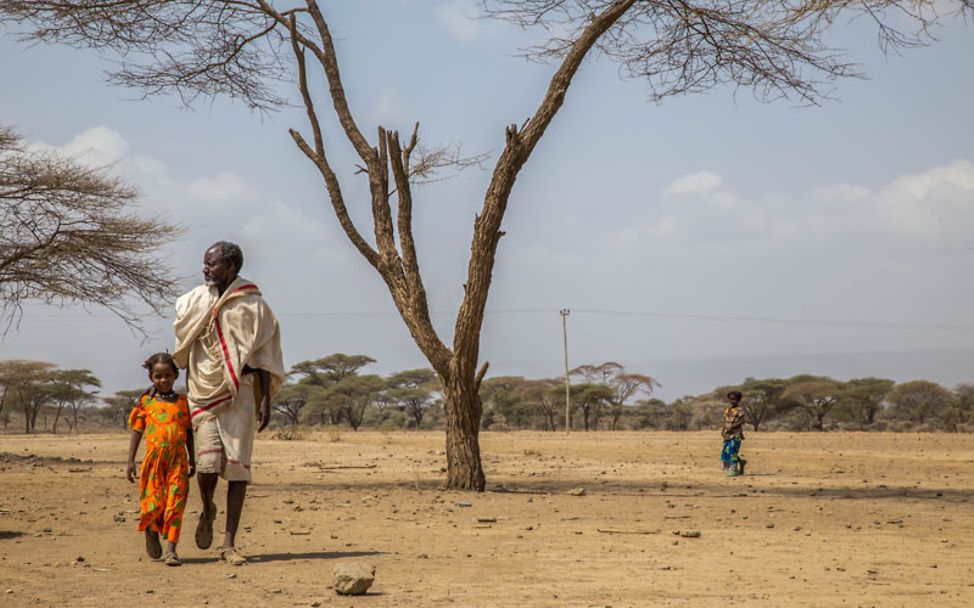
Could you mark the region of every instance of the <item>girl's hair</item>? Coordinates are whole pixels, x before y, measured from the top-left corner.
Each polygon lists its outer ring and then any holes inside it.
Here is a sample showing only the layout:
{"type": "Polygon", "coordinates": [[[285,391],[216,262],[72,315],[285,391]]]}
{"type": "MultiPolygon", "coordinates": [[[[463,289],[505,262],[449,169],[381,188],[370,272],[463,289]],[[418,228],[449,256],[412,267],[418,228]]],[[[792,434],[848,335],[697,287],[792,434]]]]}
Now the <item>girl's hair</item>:
{"type": "Polygon", "coordinates": [[[150,376],[155,365],[159,363],[169,364],[178,379],[179,371],[171,354],[165,352],[161,352],[152,355],[143,363],[143,367],[149,372],[150,376]]]}
{"type": "Polygon", "coordinates": [[[727,397],[730,399],[734,399],[738,401],[742,400],[742,393],[739,391],[734,390],[727,393],[727,397]]]}

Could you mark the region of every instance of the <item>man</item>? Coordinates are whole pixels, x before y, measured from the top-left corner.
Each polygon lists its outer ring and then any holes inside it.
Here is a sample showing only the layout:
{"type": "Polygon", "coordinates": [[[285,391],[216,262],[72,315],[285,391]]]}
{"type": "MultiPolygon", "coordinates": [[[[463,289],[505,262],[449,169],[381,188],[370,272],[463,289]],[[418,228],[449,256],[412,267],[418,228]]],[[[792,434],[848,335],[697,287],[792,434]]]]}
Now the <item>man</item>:
{"type": "Polygon", "coordinates": [[[228,481],[225,537],[219,555],[226,562],[237,566],[247,561],[235,548],[236,535],[251,474],[251,458],[255,433],[264,430],[270,419],[271,401],[285,377],[278,322],[255,284],[238,276],[244,260],[238,245],[220,241],[205,251],[203,269],[205,283],[177,299],[175,324],[176,348],[173,356],[178,367],[187,369],[188,397],[196,441],[198,483],[204,508],[196,529],[196,545],[202,549],[210,548],[213,538],[213,524],[218,511],[212,499],[220,476],[228,481]]]}

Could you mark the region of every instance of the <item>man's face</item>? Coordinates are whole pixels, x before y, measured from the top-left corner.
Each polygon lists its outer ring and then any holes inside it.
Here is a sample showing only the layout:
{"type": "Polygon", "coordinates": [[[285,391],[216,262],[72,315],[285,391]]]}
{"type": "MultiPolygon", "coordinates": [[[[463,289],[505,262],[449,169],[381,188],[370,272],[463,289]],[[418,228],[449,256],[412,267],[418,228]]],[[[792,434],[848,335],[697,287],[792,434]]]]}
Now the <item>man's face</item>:
{"type": "Polygon", "coordinates": [[[223,259],[222,252],[217,248],[211,248],[205,252],[204,257],[203,270],[204,280],[207,285],[219,287],[227,287],[236,277],[236,270],[233,265],[223,259]]]}

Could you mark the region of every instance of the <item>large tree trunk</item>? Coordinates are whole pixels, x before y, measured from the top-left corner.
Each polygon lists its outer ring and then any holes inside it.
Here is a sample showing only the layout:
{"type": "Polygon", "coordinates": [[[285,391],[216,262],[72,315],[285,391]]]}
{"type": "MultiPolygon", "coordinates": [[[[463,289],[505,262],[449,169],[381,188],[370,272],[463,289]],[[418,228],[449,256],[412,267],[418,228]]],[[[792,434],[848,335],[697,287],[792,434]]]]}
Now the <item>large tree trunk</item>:
{"type": "Polygon", "coordinates": [[[457,373],[445,386],[447,481],[447,488],[484,491],[486,483],[481,461],[479,445],[479,434],[482,411],[482,402],[473,377],[463,378],[457,373]]]}

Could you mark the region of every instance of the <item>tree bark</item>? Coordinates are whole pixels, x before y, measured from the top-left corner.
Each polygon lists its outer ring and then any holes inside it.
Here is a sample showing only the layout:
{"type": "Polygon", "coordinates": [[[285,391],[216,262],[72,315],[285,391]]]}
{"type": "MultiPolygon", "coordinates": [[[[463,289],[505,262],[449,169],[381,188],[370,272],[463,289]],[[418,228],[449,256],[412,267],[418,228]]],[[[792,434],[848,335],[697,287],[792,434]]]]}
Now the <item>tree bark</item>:
{"type": "Polygon", "coordinates": [[[481,460],[479,444],[480,421],[483,407],[478,388],[477,377],[454,374],[446,383],[444,391],[447,427],[446,432],[447,488],[480,491],[484,491],[486,483],[481,460]]]}

